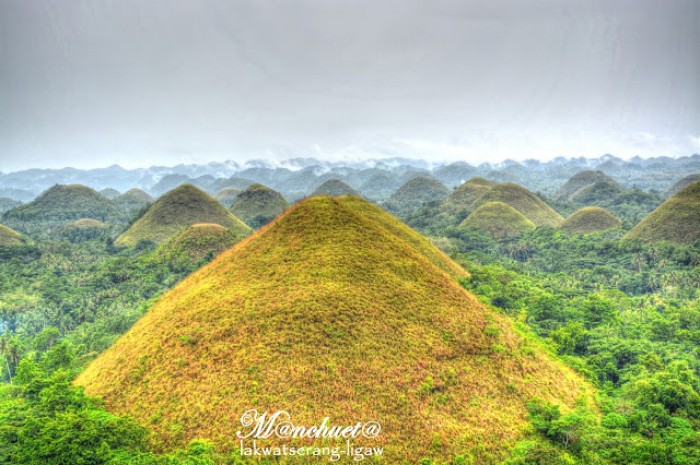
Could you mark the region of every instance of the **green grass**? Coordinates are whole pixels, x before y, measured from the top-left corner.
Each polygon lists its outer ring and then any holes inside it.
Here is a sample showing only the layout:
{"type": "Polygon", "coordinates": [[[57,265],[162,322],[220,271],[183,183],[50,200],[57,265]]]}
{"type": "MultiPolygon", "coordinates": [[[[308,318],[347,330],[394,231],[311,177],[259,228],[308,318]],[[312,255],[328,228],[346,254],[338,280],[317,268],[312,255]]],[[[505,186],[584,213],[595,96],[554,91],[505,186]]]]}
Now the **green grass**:
{"type": "Polygon", "coordinates": [[[495,239],[505,239],[521,235],[536,228],[535,224],[511,206],[501,202],[489,202],[482,205],[469,215],[460,225],[461,228],[471,229],[481,231],[486,233],[495,239]]]}
{"type": "Polygon", "coordinates": [[[585,207],[580,209],[568,216],[560,228],[575,234],[586,234],[599,231],[604,231],[610,229],[620,228],[622,224],[619,218],[616,217],[603,208],[597,207],[585,207]]]}
{"type": "Polygon", "coordinates": [[[563,218],[554,210],[536,195],[525,188],[514,183],[504,183],[494,186],[493,188],[481,195],[473,205],[473,209],[490,202],[501,202],[510,206],[519,212],[537,226],[545,226],[557,227],[563,222],[563,218]]]}
{"type": "Polygon", "coordinates": [[[161,244],[172,238],[184,228],[193,224],[202,223],[209,223],[218,224],[232,230],[240,238],[250,233],[250,228],[228,211],[224,207],[205,192],[189,184],[185,184],[165,194],[160,198],[128,229],[117,238],[115,244],[119,246],[133,246],[142,241],[149,241],[157,244],[161,244]]]}
{"type": "Polygon", "coordinates": [[[328,415],[334,424],[354,424],[359,421],[379,420],[383,428],[379,439],[357,443],[385,447],[385,463],[416,463],[426,456],[440,463],[472,450],[487,451],[494,463],[528,430],[526,401],[536,396],[571,408],[581,394],[590,401],[591,390],[581,378],[525,339],[506,318],[484,306],[455,280],[467,273],[417,233],[374,205],[354,197],[312,197],[293,206],[276,220],[222,254],[163,296],[131,329],[95,361],[75,380],[90,394],[102,396],[111,412],[130,415],[152,428],[166,451],[182,446],[194,438],[209,438],[225,452],[237,449],[238,417],[251,406],[261,410],[288,410],[297,424],[313,424],[328,415]]]}
{"type": "Polygon", "coordinates": [[[194,224],[184,229],[172,239],[160,247],[155,253],[159,255],[166,260],[173,262],[176,261],[184,260],[188,263],[196,263],[205,259],[209,256],[215,256],[232,246],[241,239],[232,231],[218,224],[194,224]]]}
{"type": "Polygon", "coordinates": [[[280,193],[258,183],[252,185],[238,195],[230,207],[231,212],[251,227],[256,229],[268,223],[277,216],[287,209],[290,206],[280,193]]]}
{"type": "Polygon", "coordinates": [[[700,182],[696,182],[687,186],[652,212],[624,236],[625,239],[640,239],[644,241],[653,243],[663,241],[679,244],[691,244],[700,239],[700,182]]]}

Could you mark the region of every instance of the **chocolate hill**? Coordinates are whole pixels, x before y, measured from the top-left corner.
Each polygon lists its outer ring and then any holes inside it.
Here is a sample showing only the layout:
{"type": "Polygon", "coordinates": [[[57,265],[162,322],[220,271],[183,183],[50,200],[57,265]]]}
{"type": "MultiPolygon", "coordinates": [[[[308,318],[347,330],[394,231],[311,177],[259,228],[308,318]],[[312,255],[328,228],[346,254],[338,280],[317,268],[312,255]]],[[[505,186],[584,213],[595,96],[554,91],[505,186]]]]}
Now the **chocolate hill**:
{"type": "MultiPolygon", "coordinates": [[[[590,402],[590,389],[580,378],[516,331],[509,320],[484,306],[455,280],[468,274],[424,238],[376,206],[355,197],[313,197],[294,205],[270,224],[222,254],[164,295],[122,338],[89,365],[76,381],[90,394],[103,397],[109,410],[130,415],[152,428],[166,450],[181,447],[193,438],[207,438],[225,451],[236,451],[240,415],[252,408],[263,411],[287,410],[297,425],[314,425],[327,415],[336,426],[374,420],[383,426],[379,438],[358,441],[358,445],[383,446],[385,463],[416,463],[425,456],[442,463],[461,453],[474,460],[471,450],[497,461],[506,444],[522,439],[529,429],[525,402],[537,396],[570,408],[580,396],[590,402]]],[[[286,440],[270,438],[264,445],[286,445],[286,440]]]]}
{"type": "Polygon", "coordinates": [[[512,207],[537,226],[545,226],[557,227],[563,222],[563,218],[540,198],[535,194],[520,185],[513,183],[503,183],[495,186],[481,195],[473,204],[471,208],[476,208],[489,202],[500,202],[508,205],[512,207]]]}
{"type": "Polygon", "coordinates": [[[184,184],[161,196],[137,221],[116,239],[115,244],[121,246],[133,246],[142,241],[149,241],[157,244],[161,244],[173,237],[186,227],[198,223],[207,223],[218,224],[231,230],[240,238],[250,233],[250,228],[228,211],[224,207],[205,192],[189,184],[184,184]]]}
{"type": "Polygon", "coordinates": [[[627,239],[638,239],[652,243],[664,241],[680,244],[691,244],[700,239],[700,182],[696,182],[687,186],[665,202],[652,212],[623,237],[627,239]]]}
{"type": "Polygon", "coordinates": [[[536,228],[535,224],[533,223],[511,206],[501,202],[487,202],[479,207],[466,218],[459,226],[463,228],[481,231],[496,239],[505,239],[521,235],[536,228]]]}
{"type": "Polygon", "coordinates": [[[602,208],[593,206],[580,209],[568,216],[561,226],[561,229],[577,234],[586,234],[599,231],[604,231],[610,229],[620,228],[622,224],[619,218],[602,208]]]}
{"type": "Polygon", "coordinates": [[[277,216],[287,209],[289,205],[279,192],[257,183],[240,192],[230,207],[231,212],[251,227],[256,229],[268,223],[277,216]]]}

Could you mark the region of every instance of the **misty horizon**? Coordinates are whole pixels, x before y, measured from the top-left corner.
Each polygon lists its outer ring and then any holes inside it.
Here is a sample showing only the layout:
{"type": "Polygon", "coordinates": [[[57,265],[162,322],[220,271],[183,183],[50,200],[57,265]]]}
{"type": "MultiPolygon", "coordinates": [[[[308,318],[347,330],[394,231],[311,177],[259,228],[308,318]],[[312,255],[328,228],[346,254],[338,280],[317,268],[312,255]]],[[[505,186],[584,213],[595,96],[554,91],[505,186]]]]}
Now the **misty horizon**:
{"type": "Polygon", "coordinates": [[[690,155],[700,152],[700,6],[692,0],[670,2],[503,0],[484,2],[346,2],[172,1],[100,3],[8,0],[0,4],[0,63],[0,171],[5,173],[31,168],[98,168],[116,164],[128,168],[260,159],[279,160],[310,157],[326,160],[359,160],[399,157],[440,162],[464,161],[473,164],[511,160],[614,156],[621,158],[690,155]]]}

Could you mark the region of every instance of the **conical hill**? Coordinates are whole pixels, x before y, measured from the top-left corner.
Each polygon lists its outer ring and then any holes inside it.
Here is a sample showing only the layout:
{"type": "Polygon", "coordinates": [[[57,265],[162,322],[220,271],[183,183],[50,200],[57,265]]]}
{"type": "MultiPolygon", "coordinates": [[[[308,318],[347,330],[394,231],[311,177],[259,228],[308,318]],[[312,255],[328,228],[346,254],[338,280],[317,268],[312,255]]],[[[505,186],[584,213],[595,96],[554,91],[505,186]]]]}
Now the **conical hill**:
{"type": "Polygon", "coordinates": [[[563,218],[554,210],[535,194],[520,185],[513,183],[503,183],[495,186],[480,196],[472,206],[472,208],[476,208],[489,202],[501,202],[510,206],[519,212],[537,226],[545,226],[557,227],[563,222],[563,218]]]}
{"type": "Polygon", "coordinates": [[[218,202],[205,192],[189,184],[183,184],[162,196],[128,229],[117,238],[115,244],[121,246],[133,246],[142,241],[148,241],[158,244],[162,243],[173,237],[182,229],[193,224],[202,223],[209,223],[218,224],[232,230],[239,238],[245,236],[251,231],[249,227],[229,212],[218,202]]]}
{"type": "Polygon", "coordinates": [[[603,208],[593,206],[580,209],[570,215],[561,225],[561,229],[577,234],[586,234],[599,231],[604,231],[610,229],[620,228],[622,224],[621,220],[603,208]]]}
{"type": "Polygon", "coordinates": [[[651,243],[665,241],[680,244],[691,244],[700,239],[700,182],[696,182],[687,186],[654,210],[631,230],[624,238],[631,239],[639,239],[651,243]]]}
{"type": "Polygon", "coordinates": [[[345,195],[360,196],[359,193],[343,181],[336,179],[329,179],[317,187],[311,196],[323,196],[323,195],[335,197],[345,195]]]}
{"type": "Polygon", "coordinates": [[[481,231],[496,239],[505,239],[521,235],[536,228],[535,224],[509,205],[501,202],[487,202],[479,207],[466,218],[459,226],[463,228],[481,231]]]}
{"type": "MultiPolygon", "coordinates": [[[[516,332],[508,319],[484,307],[438,264],[450,260],[439,252],[422,250],[415,245],[416,235],[388,214],[354,197],[312,197],[292,207],[270,224],[222,254],[164,295],[124,336],[88,366],[76,380],[88,393],[103,397],[109,410],[131,416],[152,428],[168,449],[184,446],[192,438],[208,438],[223,450],[237,454],[240,446],[236,434],[242,427],[238,419],[251,408],[263,412],[288,411],[295,425],[316,425],[328,416],[334,426],[374,421],[381,423],[382,433],[374,439],[358,438],[355,445],[384,447],[384,463],[416,463],[426,457],[441,463],[476,449],[496,461],[506,445],[522,439],[528,428],[526,401],[537,396],[570,408],[582,393],[589,400],[590,391],[583,380],[516,332]]],[[[265,445],[324,445],[321,441],[272,438],[261,441],[265,445]]],[[[458,265],[442,265],[456,271],[458,265]]]]}
{"type": "Polygon", "coordinates": [[[230,209],[232,213],[253,228],[258,228],[268,223],[277,216],[287,209],[289,205],[280,193],[265,186],[256,183],[250,186],[245,190],[239,193],[237,197],[231,205],[230,209]]]}

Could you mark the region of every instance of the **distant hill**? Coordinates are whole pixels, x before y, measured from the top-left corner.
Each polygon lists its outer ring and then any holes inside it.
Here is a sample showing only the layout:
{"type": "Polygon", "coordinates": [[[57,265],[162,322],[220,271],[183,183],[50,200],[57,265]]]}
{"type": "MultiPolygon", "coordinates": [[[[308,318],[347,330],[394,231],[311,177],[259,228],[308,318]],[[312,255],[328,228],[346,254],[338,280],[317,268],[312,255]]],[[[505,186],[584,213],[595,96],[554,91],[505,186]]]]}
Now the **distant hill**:
{"type": "Polygon", "coordinates": [[[137,213],[155,200],[151,196],[141,189],[133,188],[115,198],[114,201],[119,207],[126,211],[129,215],[133,215],[137,213]]]}
{"type": "Polygon", "coordinates": [[[185,184],[165,194],[149,207],[147,211],[128,229],[117,238],[115,244],[121,246],[133,246],[142,241],[148,241],[158,244],[162,243],[173,237],[184,228],[193,224],[202,223],[209,223],[218,224],[232,230],[238,237],[242,237],[250,233],[250,228],[228,211],[224,207],[205,192],[189,184],[185,184]]]}
{"type": "Polygon", "coordinates": [[[62,236],[75,243],[90,240],[103,240],[109,236],[110,226],[98,220],[85,218],[78,220],[62,228],[61,233],[62,236]]]}
{"type": "Polygon", "coordinates": [[[14,200],[10,198],[6,197],[0,197],[0,214],[22,205],[22,202],[14,200]]]}
{"type": "Polygon", "coordinates": [[[110,200],[113,200],[117,198],[121,193],[115,189],[111,188],[107,188],[99,191],[100,194],[106,198],[110,200]]]}
{"type": "Polygon", "coordinates": [[[360,187],[361,192],[368,198],[377,201],[386,199],[401,186],[396,178],[386,173],[375,173],[368,178],[360,187]]]}
{"type": "Polygon", "coordinates": [[[0,247],[9,247],[28,245],[31,241],[29,238],[14,230],[3,225],[0,225],[0,247]]]}
{"type": "Polygon", "coordinates": [[[484,232],[495,239],[499,240],[519,236],[536,228],[535,224],[511,206],[502,202],[487,202],[479,207],[466,218],[460,225],[460,227],[484,232]]]}
{"type": "Polygon", "coordinates": [[[632,229],[624,238],[629,239],[640,239],[646,242],[654,243],[664,241],[680,244],[691,244],[700,239],[700,182],[696,182],[687,186],[658,207],[632,229]]]}
{"type": "Polygon", "coordinates": [[[678,181],[672,186],[668,190],[666,193],[666,197],[671,197],[680,191],[687,186],[691,184],[696,182],[700,182],[700,173],[695,173],[684,177],[678,181]]]}
{"type": "Polygon", "coordinates": [[[235,215],[251,227],[255,229],[262,227],[288,208],[289,204],[280,193],[260,184],[255,183],[240,193],[231,205],[230,210],[235,215]]]}
{"type": "Polygon", "coordinates": [[[572,177],[560,188],[555,197],[558,200],[566,200],[582,204],[595,204],[601,201],[607,200],[623,192],[623,189],[618,182],[601,171],[586,170],[578,173],[572,177]]]}
{"type": "Polygon", "coordinates": [[[477,208],[489,202],[501,202],[510,206],[519,212],[537,226],[545,226],[558,227],[563,221],[562,217],[534,193],[519,185],[512,183],[503,183],[495,186],[481,195],[473,204],[471,208],[477,208]]]}
{"type": "Polygon", "coordinates": [[[358,192],[341,180],[335,179],[331,179],[324,182],[314,190],[311,196],[320,196],[324,195],[333,197],[345,195],[361,196],[358,192]]]}
{"type": "Polygon", "coordinates": [[[118,225],[126,222],[127,216],[116,204],[92,189],[82,185],[56,185],[44,192],[32,202],[20,206],[8,211],[3,214],[3,223],[12,228],[30,235],[42,237],[56,232],[64,226],[79,219],[88,218],[97,220],[112,225],[118,225]]]}
{"type": "Polygon", "coordinates": [[[443,200],[450,195],[449,189],[437,179],[431,177],[421,176],[417,176],[407,181],[391,196],[387,202],[387,206],[392,210],[397,211],[415,209],[426,203],[443,200]]]}
{"type": "Polygon", "coordinates": [[[471,211],[474,204],[480,196],[492,189],[492,188],[499,183],[479,177],[475,177],[465,182],[454,189],[443,203],[443,208],[451,212],[455,213],[471,211]]]}
{"type": "Polygon", "coordinates": [[[591,206],[593,207],[585,207],[571,214],[561,225],[561,229],[577,234],[584,234],[618,228],[622,226],[621,220],[603,208],[591,206]]]}
{"type": "MultiPolygon", "coordinates": [[[[578,400],[591,405],[593,392],[583,379],[516,331],[509,319],[485,307],[454,279],[467,273],[415,233],[382,210],[356,197],[310,197],[289,209],[266,228],[222,254],[163,296],[130,330],[86,368],[75,381],[90,394],[102,397],[112,412],[130,415],[150,428],[167,450],[183,447],[193,438],[209,438],[223,453],[238,451],[239,418],[252,407],[262,412],[288,411],[296,425],[314,425],[328,415],[333,425],[351,425],[372,420],[381,423],[381,435],[375,439],[357,438],[356,446],[384,446],[382,464],[417,463],[426,456],[441,464],[478,446],[480,456],[467,458],[473,463],[498,463],[505,452],[504,443],[511,444],[531,433],[526,402],[536,396],[558,404],[567,412],[578,400]],[[431,250],[429,256],[414,244],[418,243],[431,250]]],[[[274,436],[265,441],[265,446],[300,445],[274,436]]],[[[335,445],[331,439],[316,445],[335,445]]]]}
{"type": "Polygon", "coordinates": [[[238,195],[242,190],[234,188],[228,187],[230,188],[224,188],[215,193],[214,198],[227,208],[229,208],[238,195]]]}

